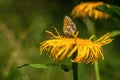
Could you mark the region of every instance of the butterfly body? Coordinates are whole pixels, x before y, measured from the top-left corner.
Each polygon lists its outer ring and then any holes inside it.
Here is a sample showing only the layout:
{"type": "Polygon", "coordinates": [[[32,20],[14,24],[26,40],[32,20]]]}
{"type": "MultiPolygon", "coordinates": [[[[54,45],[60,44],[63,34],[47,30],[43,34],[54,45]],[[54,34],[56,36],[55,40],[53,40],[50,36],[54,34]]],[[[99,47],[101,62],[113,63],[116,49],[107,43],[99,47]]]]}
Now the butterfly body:
{"type": "Polygon", "coordinates": [[[76,26],[70,17],[66,16],[65,15],[63,27],[63,31],[64,35],[68,37],[75,33],[76,31],[76,26]]]}

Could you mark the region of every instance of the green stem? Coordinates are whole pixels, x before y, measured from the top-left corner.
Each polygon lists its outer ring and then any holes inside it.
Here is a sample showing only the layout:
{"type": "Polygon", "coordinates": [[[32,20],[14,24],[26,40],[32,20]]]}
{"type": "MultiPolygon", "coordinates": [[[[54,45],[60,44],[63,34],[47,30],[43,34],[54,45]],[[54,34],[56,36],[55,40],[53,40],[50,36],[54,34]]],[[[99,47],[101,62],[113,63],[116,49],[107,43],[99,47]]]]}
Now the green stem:
{"type": "Polygon", "coordinates": [[[100,76],[99,71],[98,61],[95,61],[94,66],[96,76],[96,80],[100,80],[100,76]]]}
{"type": "Polygon", "coordinates": [[[73,78],[74,80],[78,80],[78,64],[76,63],[72,63],[73,74],[73,78]]]}
{"type": "MultiPolygon", "coordinates": [[[[84,18],[83,20],[87,27],[88,31],[90,34],[91,35],[93,35],[94,33],[95,36],[93,40],[96,40],[95,30],[93,21],[92,21],[88,18],[84,18]]],[[[98,61],[95,61],[94,66],[96,78],[96,80],[100,80],[100,76],[99,71],[98,61]]]]}
{"type": "MultiPolygon", "coordinates": [[[[73,80],[78,80],[78,64],[76,63],[72,63],[73,76],[73,80]]],[[[75,52],[72,57],[73,60],[76,56],[78,54],[76,53],[78,52],[75,52]]]]}

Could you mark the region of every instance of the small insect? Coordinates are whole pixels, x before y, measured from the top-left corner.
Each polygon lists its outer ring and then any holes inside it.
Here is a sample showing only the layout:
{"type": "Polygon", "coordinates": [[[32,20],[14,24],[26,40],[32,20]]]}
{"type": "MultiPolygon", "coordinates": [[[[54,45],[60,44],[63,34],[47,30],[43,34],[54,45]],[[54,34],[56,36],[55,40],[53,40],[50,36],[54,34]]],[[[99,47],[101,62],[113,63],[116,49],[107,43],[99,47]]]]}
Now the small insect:
{"type": "Polygon", "coordinates": [[[63,26],[63,31],[64,35],[68,37],[72,35],[72,33],[75,33],[76,31],[76,26],[70,17],[66,16],[65,15],[63,26]]]}

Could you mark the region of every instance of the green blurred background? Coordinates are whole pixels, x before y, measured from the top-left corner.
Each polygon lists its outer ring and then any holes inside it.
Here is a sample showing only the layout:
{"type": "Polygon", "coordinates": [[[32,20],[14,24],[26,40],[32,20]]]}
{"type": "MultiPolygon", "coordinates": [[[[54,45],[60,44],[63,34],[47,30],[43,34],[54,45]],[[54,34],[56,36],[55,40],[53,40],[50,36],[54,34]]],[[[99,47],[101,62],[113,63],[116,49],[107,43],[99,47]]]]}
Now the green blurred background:
{"type": "MultiPolygon", "coordinates": [[[[82,1],[88,1],[86,0],[0,0],[0,80],[73,80],[72,77],[72,71],[66,72],[60,69],[37,69],[29,67],[19,68],[21,69],[16,69],[17,66],[27,63],[42,63],[40,64],[49,63],[55,63],[47,56],[49,55],[44,54],[40,55],[39,49],[40,43],[42,41],[50,38],[49,34],[45,34],[45,30],[49,30],[53,31],[53,30],[52,26],[56,26],[59,31],[62,34],[63,19],[65,15],[71,16],[70,15],[70,13],[75,5],[79,4],[82,1]]],[[[99,60],[100,64],[99,65],[100,70],[101,80],[120,80],[120,36],[116,36],[113,42],[103,47],[104,57],[105,55],[105,60],[99,60]]],[[[95,26],[97,34],[100,38],[104,33],[109,32],[115,30],[120,30],[120,21],[114,21],[116,20],[109,18],[111,19],[100,19],[95,21],[95,26]]],[[[94,65],[88,64],[79,64],[79,80],[95,80],[95,78],[94,65]]],[[[86,25],[83,23],[82,19],[78,18],[72,20],[76,23],[77,29],[80,32],[79,37],[84,38],[89,38],[90,36],[87,31],[86,25]]],[[[118,5],[119,7],[119,0],[105,0],[105,3],[106,2],[113,5],[118,5]]]]}

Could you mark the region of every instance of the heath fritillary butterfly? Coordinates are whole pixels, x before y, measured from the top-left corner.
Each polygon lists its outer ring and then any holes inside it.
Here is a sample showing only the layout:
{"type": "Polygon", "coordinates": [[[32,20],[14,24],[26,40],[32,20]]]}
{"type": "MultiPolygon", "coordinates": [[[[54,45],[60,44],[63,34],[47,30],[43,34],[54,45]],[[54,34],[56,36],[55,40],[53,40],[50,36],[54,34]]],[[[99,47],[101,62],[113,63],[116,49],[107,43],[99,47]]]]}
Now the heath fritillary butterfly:
{"type": "Polygon", "coordinates": [[[76,31],[76,26],[70,17],[66,16],[64,18],[63,31],[64,35],[68,37],[72,35],[72,33],[75,33],[76,31]]]}

